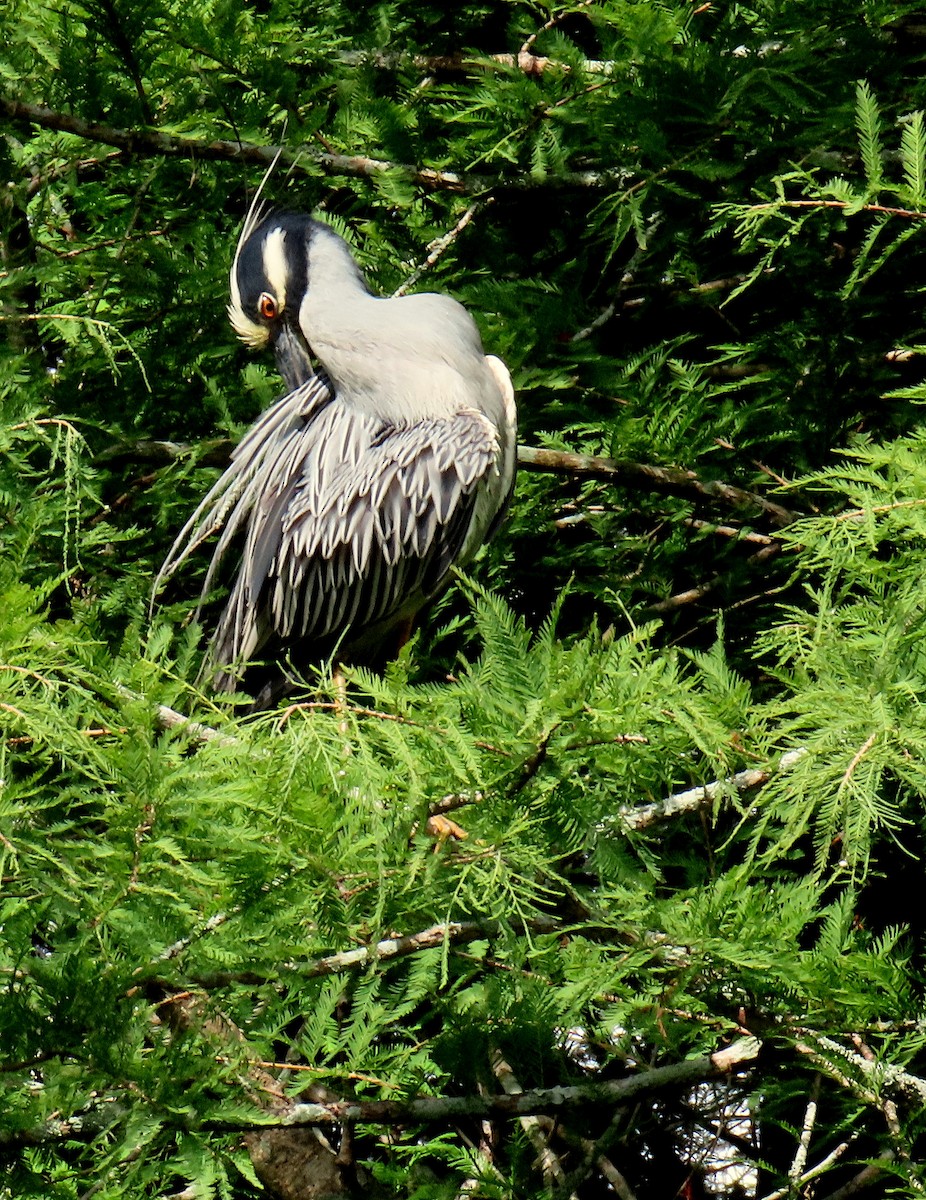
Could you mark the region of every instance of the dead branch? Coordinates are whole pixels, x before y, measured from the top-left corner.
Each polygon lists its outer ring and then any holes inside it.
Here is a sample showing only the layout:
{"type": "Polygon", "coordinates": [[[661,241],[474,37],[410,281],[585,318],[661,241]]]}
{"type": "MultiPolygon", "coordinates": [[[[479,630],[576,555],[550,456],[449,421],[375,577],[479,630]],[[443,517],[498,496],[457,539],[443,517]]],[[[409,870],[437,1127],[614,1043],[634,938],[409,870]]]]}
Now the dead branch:
{"type": "Polygon", "coordinates": [[[232,747],[241,745],[240,739],[223,733],[213,728],[196,721],[164,705],[156,705],[155,710],[155,719],[160,727],[166,729],[178,729],[193,741],[198,742],[208,742],[213,741],[222,746],[232,747]]]}
{"type": "MultiPolygon", "coordinates": [[[[776,503],[759,494],[716,480],[702,480],[696,471],[520,445],[518,449],[518,466],[525,471],[569,476],[584,479],[596,479],[633,490],[647,490],[695,501],[708,501],[738,510],[752,510],[764,516],[776,527],[785,527],[805,514],[776,503]]],[[[112,463],[138,461],[159,465],[167,465],[192,453],[193,449],[189,444],[166,441],[143,440],[111,446],[97,454],[97,461],[112,463]]],[[[228,438],[203,443],[207,457],[201,460],[205,464],[222,467],[227,464],[236,443],[228,438]]]]}
{"type": "Polygon", "coordinates": [[[518,449],[518,464],[523,469],[545,473],[565,474],[580,478],[596,479],[637,490],[643,489],[693,500],[710,500],[739,510],[748,509],[759,512],[777,527],[783,527],[798,519],[802,514],[784,507],[758,494],[717,480],[703,481],[695,471],[538,448],[521,445],[518,449]]]}
{"type": "MultiPolygon", "coordinates": [[[[248,1118],[198,1119],[196,1128],[223,1131],[243,1130],[266,1136],[267,1132],[358,1123],[389,1125],[444,1123],[470,1117],[511,1119],[531,1115],[553,1115],[587,1105],[621,1106],[665,1090],[683,1088],[706,1080],[725,1078],[757,1060],[762,1043],[754,1037],[744,1037],[715,1053],[639,1072],[623,1079],[594,1081],[572,1086],[533,1089],[510,1095],[433,1096],[421,1095],[403,1100],[339,1100],[296,1102],[285,1099],[276,1080],[265,1073],[256,1061],[249,1064],[247,1046],[240,1046],[241,1061],[247,1077],[247,1089],[263,1110],[248,1118]]],[[[115,1102],[104,1102],[88,1112],[72,1118],[50,1120],[37,1127],[0,1132],[0,1149],[5,1150],[64,1141],[89,1142],[127,1114],[127,1108],[115,1102]]],[[[164,1006],[166,1018],[178,1028],[196,1030],[226,1047],[239,1041],[240,1031],[231,1022],[203,1007],[201,998],[185,994],[172,997],[164,1006]]],[[[170,1115],[175,1127],[186,1128],[186,1116],[179,1110],[170,1115]]]]}
{"type": "Polygon", "coordinates": [[[228,465],[237,443],[234,439],[220,438],[202,442],[195,446],[190,444],[146,439],[112,445],[101,451],[95,457],[97,462],[113,465],[145,463],[160,466],[169,464],[196,452],[197,465],[223,468],[228,465]]]}
{"type": "Polygon", "coordinates": [[[376,178],[386,173],[399,172],[426,190],[478,194],[493,189],[516,190],[611,187],[627,185],[629,174],[621,168],[596,171],[569,171],[540,177],[526,173],[492,176],[439,170],[360,156],[318,150],[315,146],[301,146],[296,153],[283,147],[220,139],[202,139],[169,134],[152,129],[122,129],[105,125],[42,106],[0,96],[0,113],[13,122],[57,131],[116,148],[134,155],[170,157],[193,161],[223,161],[249,163],[267,170],[275,161],[294,172],[361,178],[376,178]]]}
{"type": "MultiPolygon", "coordinates": [[[[586,1105],[625,1105],[642,1097],[708,1080],[725,1077],[757,1059],[762,1045],[755,1037],[744,1037],[712,1055],[688,1059],[617,1080],[600,1080],[571,1086],[533,1089],[510,1095],[418,1096],[408,1100],[340,1101],[321,1103],[293,1103],[281,1125],[293,1127],[303,1125],[326,1125],[361,1122],[386,1125],[447,1122],[467,1118],[518,1118],[529,1115],[552,1115],[586,1105]]],[[[258,1122],[232,1120],[203,1121],[201,1126],[227,1130],[253,1128],[258,1122]]]]}
{"type": "MultiPolygon", "coordinates": [[[[466,73],[481,70],[515,68],[529,75],[540,75],[547,71],[557,71],[567,75],[573,70],[569,65],[548,57],[540,56],[523,49],[518,54],[500,53],[477,56],[459,54],[435,56],[359,51],[347,51],[340,56],[341,61],[350,66],[370,64],[381,70],[394,70],[401,67],[413,66],[428,74],[439,73],[466,73]]],[[[614,61],[585,59],[580,66],[582,73],[612,75],[618,66],[614,61]]]]}
{"type": "Polygon", "coordinates": [[[871,203],[863,204],[856,208],[853,201],[833,199],[805,199],[788,201],[775,201],[749,206],[747,213],[776,212],[782,209],[832,209],[843,210],[852,208],[852,215],[862,212],[896,216],[911,220],[926,220],[926,211],[914,210],[871,203]]]}
{"type": "Polygon", "coordinates": [[[66,1118],[54,1118],[36,1127],[23,1129],[12,1129],[0,1131],[0,1151],[13,1150],[31,1147],[38,1147],[63,1141],[91,1142],[111,1128],[127,1115],[129,1110],[122,1102],[111,1100],[102,1102],[93,1108],[66,1118]]]}
{"type": "MultiPolygon", "coordinates": [[[[532,54],[532,48],[541,34],[554,28],[567,16],[571,15],[575,10],[567,9],[553,15],[541,26],[525,40],[520,49],[518,56],[532,54]]],[[[594,0],[579,0],[577,9],[587,8],[594,0]]]]}
{"type": "MultiPolygon", "coordinates": [[[[716,574],[703,583],[646,606],[645,612],[660,615],[702,600],[721,585],[726,577],[722,574],[716,574]]],[[[756,566],[776,556],[782,548],[781,543],[773,543],[754,553],[745,560],[747,566],[756,566]]]]}
{"type": "Polygon", "coordinates": [[[747,542],[763,546],[775,545],[774,538],[739,527],[715,523],[696,518],[685,518],[682,523],[687,527],[699,532],[705,533],[742,542],[747,542]]]}
{"type": "MultiPolygon", "coordinates": [[[[288,973],[308,978],[337,974],[348,971],[361,969],[372,962],[383,962],[440,946],[446,943],[460,945],[482,938],[490,937],[499,931],[496,922],[455,922],[433,926],[418,933],[385,939],[373,945],[340,952],[304,963],[292,962],[283,964],[270,975],[257,972],[218,972],[205,976],[197,976],[194,981],[198,987],[208,990],[238,983],[255,986],[276,980],[288,973]]],[[[527,922],[532,932],[547,933],[556,931],[561,927],[550,918],[536,917],[527,922]]]]}
{"type": "Polygon", "coordinates": [[[817,1034],[816,1041],[819,1049],[839,1056],[858,1070],[859,1074],[872,1083],[872,1091],[879,1095],[888,1092],[898,1095],[920,1108],[926,1107],[926,1080],[907,1071],[902,1068],[850,1050],[832,1038],[817,1034]]]}
{"type": "Polygon", "coordinates": [[[878,1155],[878,1162],[867,1165],[843,1186],[821,1200],[848,1200],[879,1181],[883,1175],[887,1165],[895,1159],[894,1151],[887,1150],[878,1155]]]}
{"type": "MultiPolygon", "coordinates": [[[[535,1115],[527,1115],[519,1118],[520,1124],[534,1147],[544,1180],[547,1185],[556,1184],[561,1185],[565,1182],[566,1176],[561,1162],[550,1146],[551,1122],[535,1115]]],[[[522,1095],[524,1090],[507,1061],[498,1050],[492,1052],[492,1069],[507,1096],[522,1095]]],[[[570,1200],[577,1200],[576,1196],[570,1191],[570,1200]]]]}
{"type": "Polygon", "coordinates": [[[491,203],[493,198],[489,196],[484,202],[479,200],[473,202],[456,223],[448,232],[430,242],[427,247],[428,253],[423,263],[416,267],[397,289],[392,293],[393,297],[403,296],[414,286],[425,272],[430,269],[456,240],[483,205],[491,203]]]}
{"type": "Polygon", "coordinates": [[[807,749],[798,748],[782,755],[777,768],[746,769],[724,780],[718,780],[671,795],[661,800],[643,806],[625,806],[618,810],[617,819],[624,827],[633,831],[638,831],[682,813],[710,807],[719,796],[731,790],[739,792],[749,791],[766,783],[774,774],[788,770],[807,754],[807,749]]]}

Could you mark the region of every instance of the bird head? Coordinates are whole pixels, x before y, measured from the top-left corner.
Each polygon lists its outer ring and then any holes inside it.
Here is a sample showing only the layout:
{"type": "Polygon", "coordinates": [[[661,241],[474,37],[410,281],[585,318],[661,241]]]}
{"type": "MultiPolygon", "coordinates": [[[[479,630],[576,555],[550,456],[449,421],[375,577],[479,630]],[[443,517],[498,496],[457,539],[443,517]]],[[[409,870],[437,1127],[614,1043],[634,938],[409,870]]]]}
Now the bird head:
{"type": "Polygon", "coordinates": [[[319,223],[305,215],[283,213],[266,215],[263,210],[251,208],[241,233],[230,272],[230,301],[227,311],[232,325],[239,337],[252,349],[272,348],[288,391],[294,391],[313,374],[310,345],[299,320],[299,310],[309,285],[310,246],[319,223]]]}

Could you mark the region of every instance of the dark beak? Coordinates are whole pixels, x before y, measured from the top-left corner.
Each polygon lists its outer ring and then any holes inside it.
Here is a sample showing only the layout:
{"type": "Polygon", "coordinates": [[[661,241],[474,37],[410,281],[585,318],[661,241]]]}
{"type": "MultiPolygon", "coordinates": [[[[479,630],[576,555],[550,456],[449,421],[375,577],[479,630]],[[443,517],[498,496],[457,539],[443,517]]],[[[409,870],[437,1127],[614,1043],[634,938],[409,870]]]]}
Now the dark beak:
{"type": "Polygon", "coordinates": [[[278,370],[284,381],[287,394],[296,390],[315,374],[311,358],[309,346],[297,325],[293,327],[285,319],[280,325],[273,346],[278,370]]]}

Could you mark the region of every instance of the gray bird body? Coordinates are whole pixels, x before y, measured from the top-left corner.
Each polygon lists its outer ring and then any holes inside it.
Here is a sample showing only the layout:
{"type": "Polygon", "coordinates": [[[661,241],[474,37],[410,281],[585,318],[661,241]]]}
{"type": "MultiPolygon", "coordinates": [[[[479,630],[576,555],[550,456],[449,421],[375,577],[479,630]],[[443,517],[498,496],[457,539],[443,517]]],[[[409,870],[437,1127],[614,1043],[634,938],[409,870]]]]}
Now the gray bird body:
{"type": "Polygon", "coordinates": [[[476,325],[464,308],[450,297],[430,293],[382,299],[371,295],[344,241],[326,226],[307,217],[262,217],[252,212],[245,224],[232,268],[230,318],[239,335],[253,347],[273,345],[289,393],[263,413],[237,448],[232,463],[181,532],[161,573],[168,576],[209,534],[221,530],[203,594],[213,586],[218,568],[237,534],[245,535],[241,564],[209,650],[219,688],[233,689],[239,667],[264,652],[309,660],[333,653],[350,660],[374,662],[388,656],[390,638],[445,587],[452,565],[465,563],[491,532],[510,495],[515,475],[515,410],[510,378],[501,361],[485,355],[476,325]],[[312,373],[313,357],[323,370],[312,373]]]}

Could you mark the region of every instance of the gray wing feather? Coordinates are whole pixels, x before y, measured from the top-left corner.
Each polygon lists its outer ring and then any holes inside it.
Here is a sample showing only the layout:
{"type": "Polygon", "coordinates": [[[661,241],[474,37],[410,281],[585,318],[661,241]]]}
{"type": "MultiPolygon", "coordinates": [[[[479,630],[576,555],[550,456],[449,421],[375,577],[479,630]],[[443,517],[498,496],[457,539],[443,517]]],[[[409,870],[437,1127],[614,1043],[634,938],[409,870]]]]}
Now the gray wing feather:
{"type": "Polygon", "coordinates": [[[404,606],[418,607],[437,591],[467,538],[479,484],[497,472],[498,440],[493,424],[472,409],[446,419],[425,420],[405,429],[394,429],[342,403],[315,406],[299,428],[289,427],[277,447],[277,467],[252,474],[233,514],[238,529],[244,508],[250,516],[241,568],[213,642],[213,659],[220,667],[251,657],[273,636],[333,643],[402,614],[404,606]]]}
{"type": "Polygon", "coordinates": [[[331,386],[323,376],[314,376],[298,389],[282,398],[264,412],[238,445],[232,456],[232,463],[206,495],[176,538],[155,581],[153,596],[202,542],[220,530],[221,535],[215,550],[203,590],[203,597],[211,590],[217,570],[233,539],[247,518],[257,499],[263,492],[266,476],[277,470],[280,462],[279,450],[291,440],[292,433],[302,429],[332,398],[331,386]]]}

